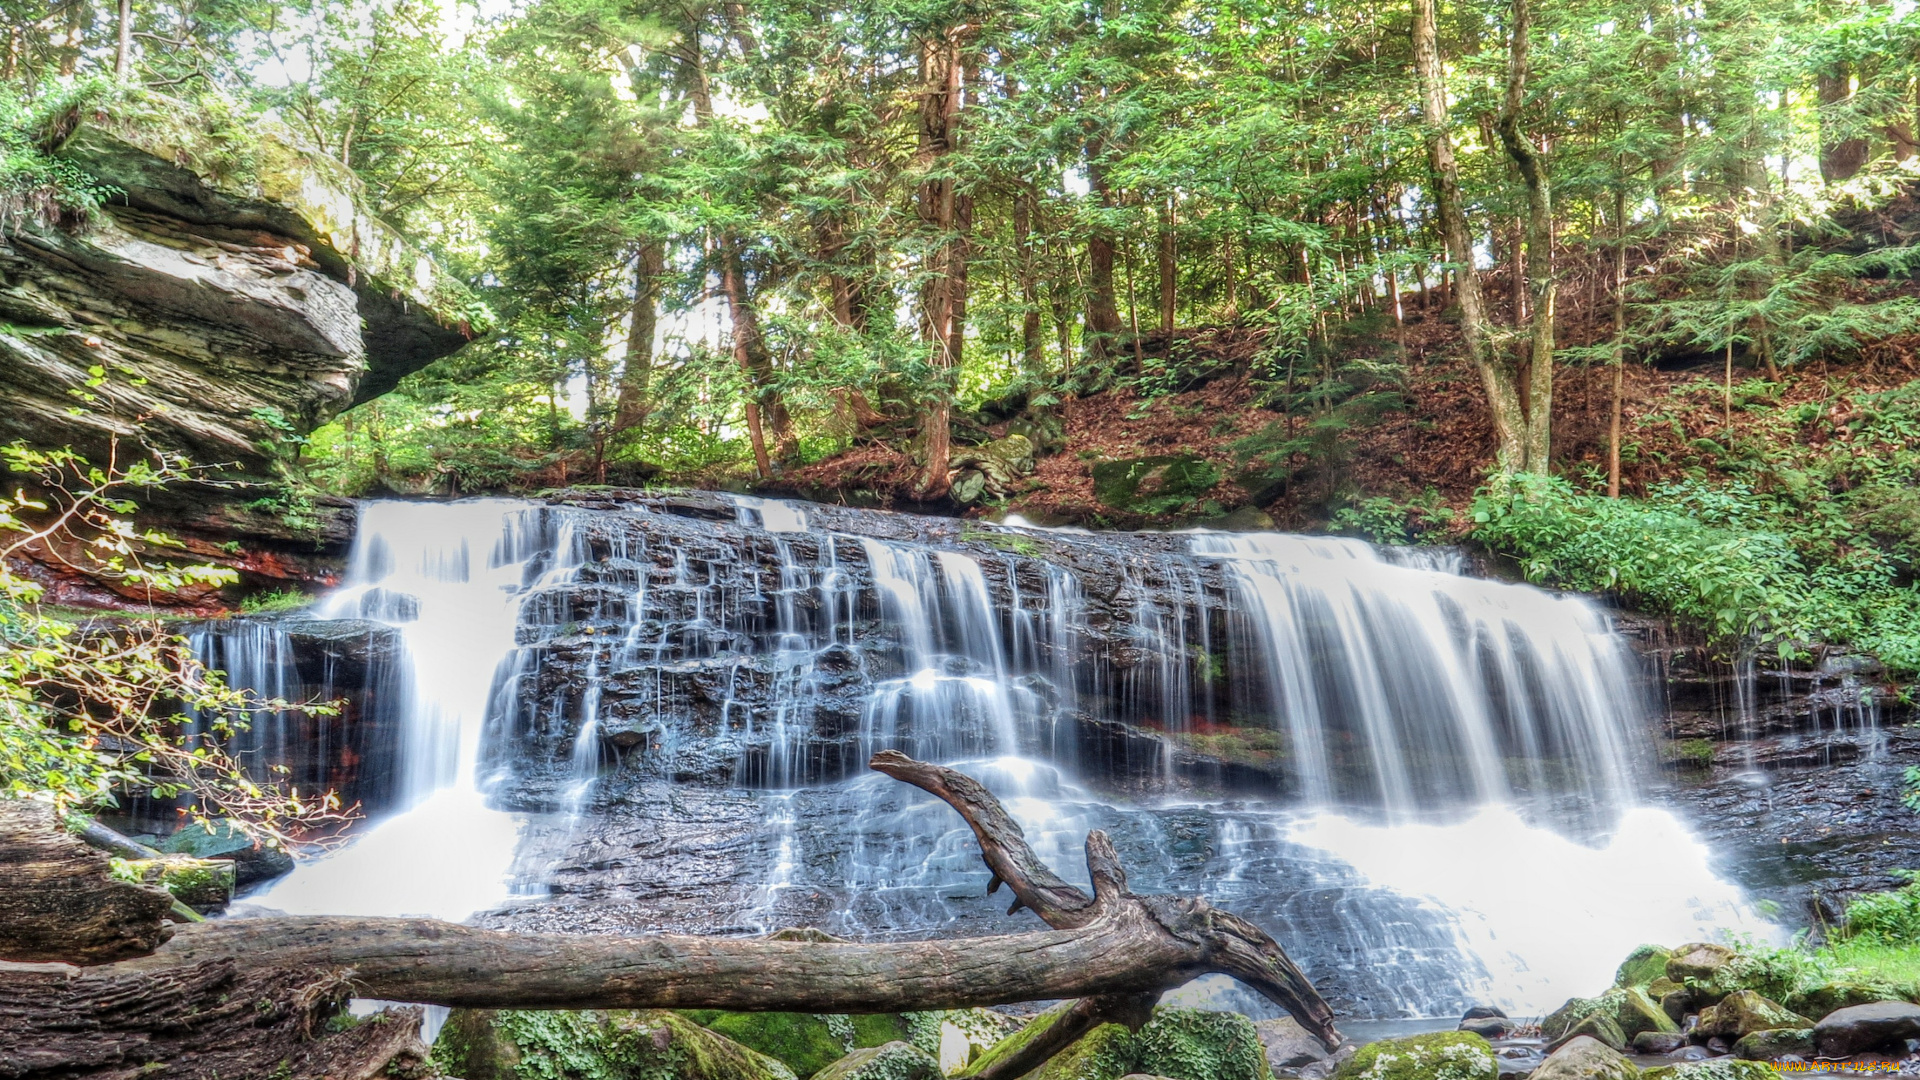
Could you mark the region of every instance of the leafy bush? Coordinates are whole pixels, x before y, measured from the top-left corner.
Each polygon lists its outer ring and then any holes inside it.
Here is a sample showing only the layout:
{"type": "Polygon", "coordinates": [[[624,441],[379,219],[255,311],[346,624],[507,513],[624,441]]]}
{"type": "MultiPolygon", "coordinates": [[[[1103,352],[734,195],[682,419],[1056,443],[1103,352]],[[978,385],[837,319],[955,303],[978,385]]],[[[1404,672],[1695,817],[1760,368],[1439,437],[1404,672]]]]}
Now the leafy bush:
{"type": "Polygon", "coordinates": [[[1909,870],[1902,873],[1910,883],[1900,889],[1862,895],[1848,904],[1845,913],[1845,930],[1849,938],[1887,945],[1920,945],[1920,883],[1914,880],[1917,875],[1909,870]]]}
{"type": "Polygon", "coordinates": [[[1502,490],[1483,490],[1473,504],[1474,538],[1517,559],[1527,579],[1579,590],[1618,593],[1648,608],[1694,621],[1724,639],[1749,639],[1790,654],[1813,642],[1849,645],[1875,653],[1896,673],[1920,672],[1920,594],[1903,559],[1872,543],[1839,505],[1813,510],[1781,488],[1761,492],[1741,478],[1717,484],[1694,480],[1656,486],[1645,499],[1612,499],[1579,490],[1559,478],[1523,477],[1502,490]]]}
{"type": "Polygon", "coordinates": [[[114,92],[111,81],[95,78],[56,84],[31,100],[21,97],[16,86],[0,84],[0,231],[26,221],[39,224],[75,225],[87,220],[102,201],[116,190],[53,153],[71,130],[72,119],[80,110],[96,106],[114,92]]]}

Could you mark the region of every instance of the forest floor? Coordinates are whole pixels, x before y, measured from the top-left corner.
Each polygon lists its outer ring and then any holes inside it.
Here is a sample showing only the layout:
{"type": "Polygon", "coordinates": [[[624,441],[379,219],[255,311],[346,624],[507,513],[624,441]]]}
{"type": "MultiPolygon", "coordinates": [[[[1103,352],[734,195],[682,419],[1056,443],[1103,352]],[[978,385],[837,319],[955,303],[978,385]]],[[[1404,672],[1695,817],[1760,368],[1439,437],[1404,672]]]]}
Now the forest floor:
{"type": "MultiPolygon", "coordinates": [[[[1351,344],[1321,372],[1353,391],[1340,369],[1357,361],[1394,359],[1392,381],[1374,386],[1373,407],[1360,410],[1322,401],[1288,410],[1276,400],[1276,385],[1254,373],[1266,336],[1259,330],[1212,327],[1179,331],[1181,364],[1202,374],[1181,391],[1148,397],[1124,374],[1101,392],[1066,397],[1051,409],[1063,431],[1058,450],[1038,458],[1033,475],[1001,505],[969,508],[971,516],[1005,510],[1045,523],[1138,528],[1162,522],[1101,504],[1091,470],[1100,461],[1189,454],[1213,464],[1222,480],[1185,516],[1190,519],[1255,504],[1287,530],[1324,527],[1335,510],[1373,497],[1420,504],[1451,533],[1465,530],[1465,509],[1493,463],[1493,432],[1478,376],[1460,354],[1457,322],[1414,313],[1404,326],[1351,344]],[[1291,452],[1279,466],[1259,458],[1259,440],[1310,439],[1315,430],[1327,432],[1314,448],[1291,452]]],[[[1920,378],[1920,335],[1875,342],[1847,365],[1816,364],[1771,378],[1735,356],[1729,433],[1724,356],[1672,355],[1653,363],[1628,362],[1624,374],[1623,487],[1630,495],[1684,476],[1717,480],[1729,448],[1746,438],[1796,438],[1816,452],[1824,439],[1845,439],[1858,395],[1881,392],[1920,378]],[[1803,420],[1790,435],[1777,422],[1787,413],[1803,420]],[[1827,424],[1804,424],[1810,408],[1819,410],[1827,424]]],[[[909,495],[918,468],[906,449],[874,439],[787,474],[769,487],[810,498],[919,509],[909,495]]],[[[1605,481],[1612,368],[1603,364],[1565,364],[1556,373],[1553,432],[1556,467],[1565,476],[1605,481]]],[[[1575,305],[1560,327],[1563,347],[1606,341],[1606,312],[1575,305]]],[[[1164,338],[1142,342],[1147,366],[1168,352],[1164,338]]],[[[1005,420],[984,428],[997,437],[1009,426],[1005,420]]],[[[1137,371],[1138,362],[1127,356],[1119,367],[1137,371]]]]}

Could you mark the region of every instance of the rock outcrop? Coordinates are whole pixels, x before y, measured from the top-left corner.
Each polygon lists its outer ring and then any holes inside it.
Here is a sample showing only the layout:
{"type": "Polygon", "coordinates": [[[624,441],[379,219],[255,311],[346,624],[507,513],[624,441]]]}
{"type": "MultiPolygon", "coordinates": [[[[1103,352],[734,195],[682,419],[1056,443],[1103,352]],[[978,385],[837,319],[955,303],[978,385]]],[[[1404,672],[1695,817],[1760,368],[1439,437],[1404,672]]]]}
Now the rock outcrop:
{"type": "MultiPolygon", "coordinates": [[[[276,482],[302,436],[351,405],[389,390],[405,375],[455,350],[487,327],[487,314],[464,287],[369,212],[358,182],[344,165],[304,148],[290,131],[272,122],[216,117],[189,103],[140,96],[83,112],[60,153],[114,191],[90,222],[69,229],[16,219],[0,237],[0,442],[22,441],[40,449],[72,448],[99,464],[115,453],[122,464],[160,450],[212,469],[219,486],[172,492],[152,511],[193,545],[192,556],[236,566],[257,582],[323,580],[346,538],[341,506],[310,500],[290,505],[276,482]]],[[[55,576],[55,599],[93,605],[114,603],[112,588],[55,576]]],[[[193,596],[187,605],[212,606],[209,597],[193,596]]]]}

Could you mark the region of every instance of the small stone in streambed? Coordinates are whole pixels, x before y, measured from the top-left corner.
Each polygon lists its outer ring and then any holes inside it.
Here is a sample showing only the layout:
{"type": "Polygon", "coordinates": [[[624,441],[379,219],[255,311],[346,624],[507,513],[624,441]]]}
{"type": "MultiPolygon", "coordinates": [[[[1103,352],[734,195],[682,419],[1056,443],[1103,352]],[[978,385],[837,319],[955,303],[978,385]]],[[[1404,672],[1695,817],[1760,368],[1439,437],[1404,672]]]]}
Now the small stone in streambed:
{"type": "Polygon", "coordinates": [[[1458,1030],[1479,1035],[1490,1040],[1501,1038],[1516,1030],[1518,1026],[1510,1019],[1503,1017],[1487,1017],[1473,1018],[1462,1019],[1458,1026],[1458,1030]]]}
{"type": "Polygon", "coordinates": [[[1644,1031],[1634,1036],[1632,1046],[1635,1052],[1650,1055],[1661,1055],[1670,1054],[1688,1045],[1689,1041],[1686,1035],[1675,1032],[1644,1031]]]}
{"type": "Polygon", "coordinates": [[[1270,1067],[1274,1069],[1297,1068],[1326,1060],[1330,1055],[1318,1038],[1307,1032],[1292,1016],[1255,1022],[1254,1026],[1270,1067]]]}
{"type": "Polygon", "coordinates": [[[1582,1035],[1574,1037],[1546,1058],[1530,1075],[1532,1080],[1634,1080],[1638,1071],[1619,1051],[1591,1037],[1582,1035]]]}
{"type": "Polygon", "coordinates": [[[1803,1059],[1813,1053],[1813,1030],[1807,1029],[1776,1029],[1752,1032],[1739,1039],[1734,1045],[1733,1052],[1736,1057],[1751,1060],[1783,1060],[1788,1057],[1803,1059]]]}
{"type": "Polygon", "coordinates": [[[1875,1003],[1842,1008],[1821,1019],[1813,1028],[1815,1052],[1821,1058],[1842,1058],[1885,1047],[1905,1053],[1905,1039],[1920,1038],[1920,1006],[1900,1001],[1882,1001],[1875,1003]]]}
{"type": "Polygon", "coordinates": [[[943,1080],[939,1062],[929,1054],[906,1042],[896,1040],[877,1047],[854,1050],[815,1074],[812,1080],[943,1080]]]}

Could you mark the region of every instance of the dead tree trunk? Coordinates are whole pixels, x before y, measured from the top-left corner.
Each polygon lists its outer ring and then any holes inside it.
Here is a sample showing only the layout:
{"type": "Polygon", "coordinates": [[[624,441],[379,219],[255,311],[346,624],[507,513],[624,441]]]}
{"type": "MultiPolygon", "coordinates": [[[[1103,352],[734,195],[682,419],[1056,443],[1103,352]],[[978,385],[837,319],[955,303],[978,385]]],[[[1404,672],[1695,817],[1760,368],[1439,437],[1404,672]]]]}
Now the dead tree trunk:
{"type": "MultiPolygon", "coordinates": [[[[365,1023],[333,1035],[327,1022],[350,996],[480,1009],[699,1008],[836,1013],[916,1011],[1063,998],[1087,998],[1031,1047],[981,1073],[980,1080],[1019,1076],[1101,1022],[1143,1023],[1156,995],[1206,973],[1226,973],[1271,998],[1332,1047],[1341,1041],[1329,1008],[1276,943],[1257,927],[1196,897],[1134,896],[1105,834],[1089,833],[1086,852],[1094,888],[1091,897],[1063,881],[1039,860],[991,793],[963,774],[888,752],[876,756],[873,767],[946,799],[972,825],[995,881],[1055,928],[1035,933],[955,940],[875,944],[663,935],[629,938],[505,933],[422,919],[320,917],[237,919],[183,927],[151,956],[95,966],[0,963],[0,1077],[142,1076],[144,1080],[244,1075],[373,1077],[418,1055],[410,1016],[368,1032],[365,1023]]],[[[0,912],[15,899],[0,893],[0,912]]]]}

